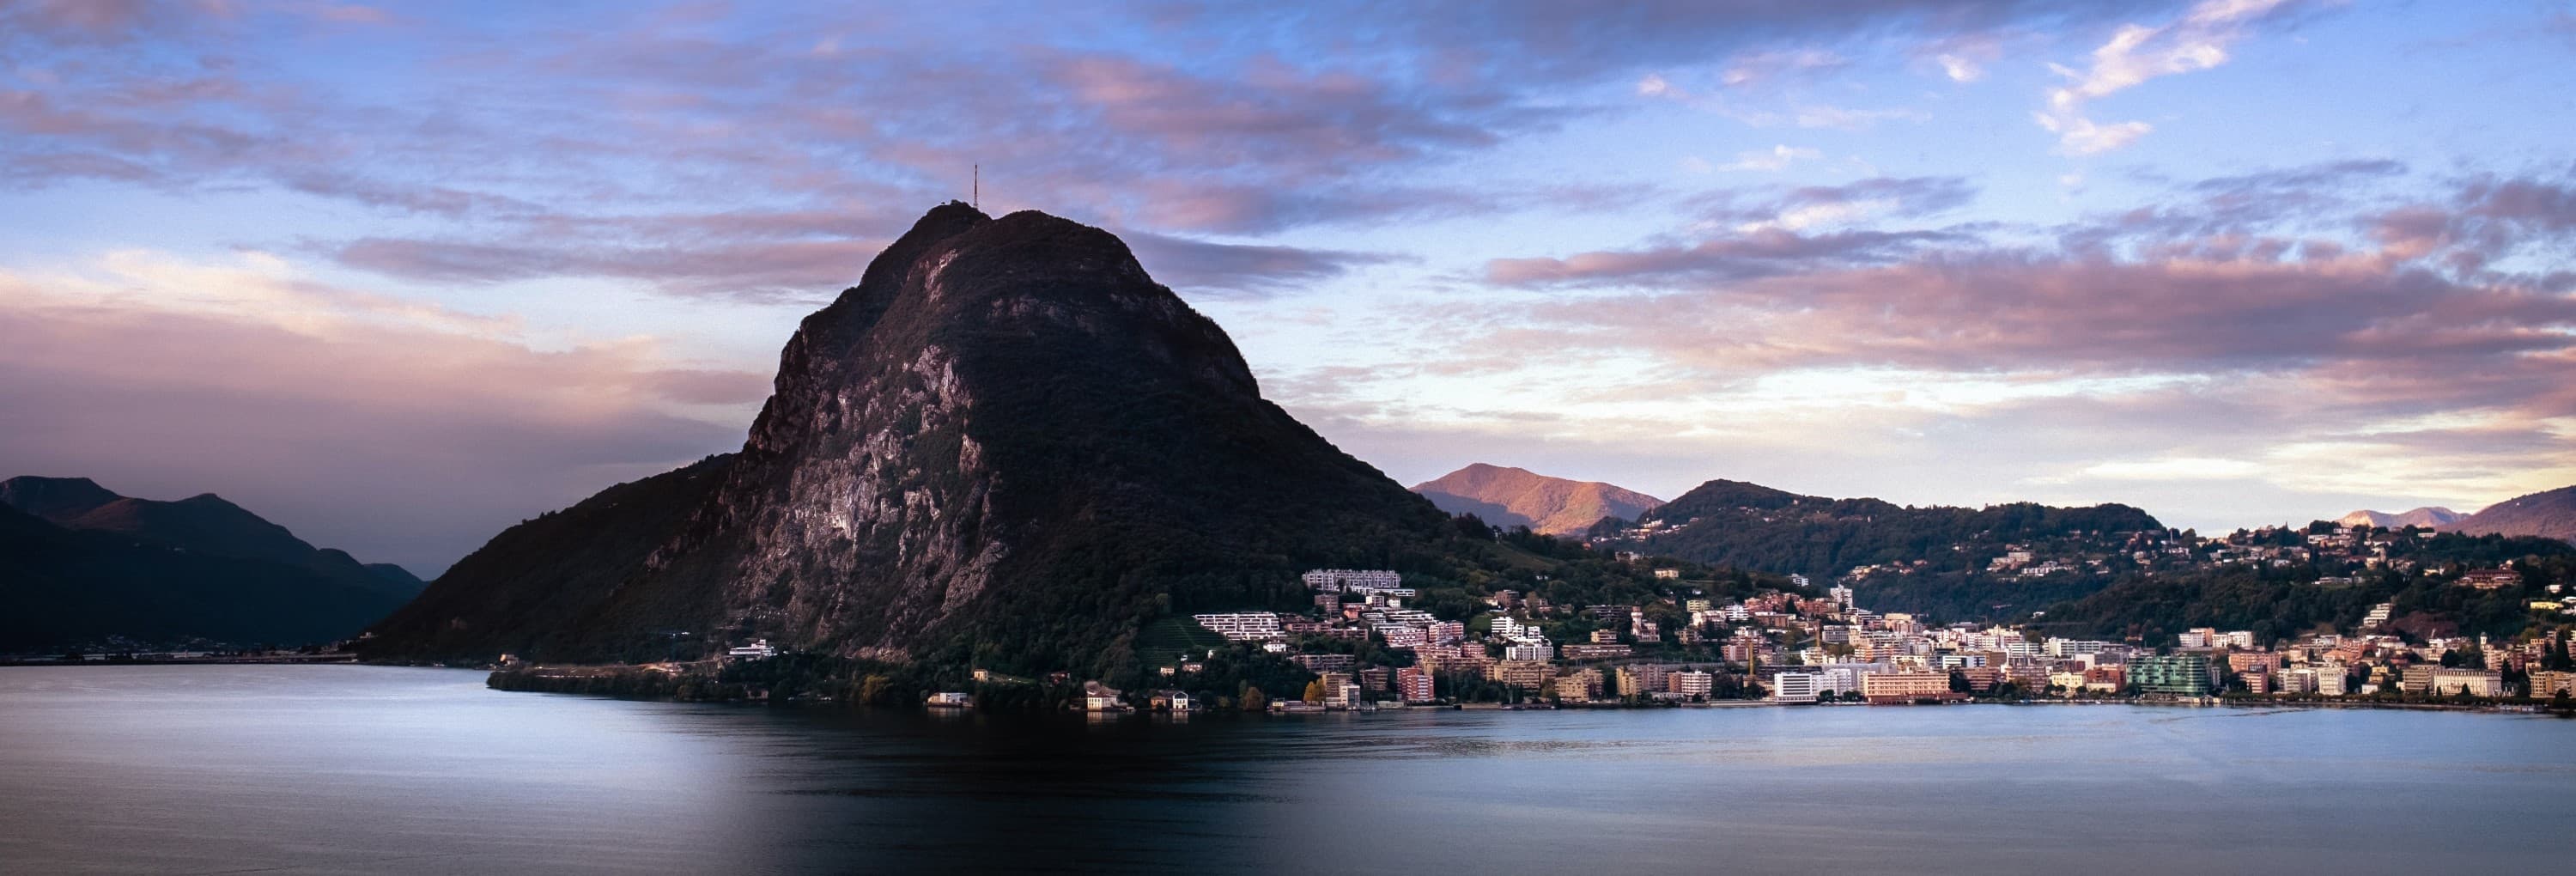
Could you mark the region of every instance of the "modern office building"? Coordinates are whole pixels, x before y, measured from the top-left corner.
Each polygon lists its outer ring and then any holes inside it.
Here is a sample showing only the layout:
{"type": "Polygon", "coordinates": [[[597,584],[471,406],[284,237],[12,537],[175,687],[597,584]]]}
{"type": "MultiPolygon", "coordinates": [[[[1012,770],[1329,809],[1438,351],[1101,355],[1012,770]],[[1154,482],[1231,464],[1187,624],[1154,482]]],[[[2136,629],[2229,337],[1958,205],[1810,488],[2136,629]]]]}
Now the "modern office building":
{"type": "Polygon", "coordinates": [[[2207,696],[2211,691],[2210,664],[2207,656],[2202,654],[2177,654],[2173,655],[2146,655],[2132,659],[2128,665],[2128,681],[2144,693],[2184,696],[2207,696]]]}

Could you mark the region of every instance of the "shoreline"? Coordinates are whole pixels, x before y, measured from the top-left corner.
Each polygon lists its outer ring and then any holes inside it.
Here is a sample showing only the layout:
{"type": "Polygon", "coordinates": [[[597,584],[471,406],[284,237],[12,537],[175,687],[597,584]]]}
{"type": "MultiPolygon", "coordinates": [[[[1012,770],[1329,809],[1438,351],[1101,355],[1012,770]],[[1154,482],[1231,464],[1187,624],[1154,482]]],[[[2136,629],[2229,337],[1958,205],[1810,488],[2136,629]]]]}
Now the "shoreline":
{"type": "MultiPolygon", "coordinates": [[[[1974,705],[2011,706],[2116,706],[2189,708],[2282,709],[2286,708],[2357,709],[2544,715],[2576,719],[2576,709],[2552,710],[2548,701],[2463,703],[2301,699],[2257,700],[2212,697],[2201,701],[2166,699],[2073,699],[1967,700],[1948,703],[1892,704],[1882,707],[1905,708],[1974,705]]],[[[1305,715],[1315,714],[1426,711],[1599,711],[1824,707],[1828,708],[1869,707],[1868,703],[1785,703],[1767,700],[1720,700],[1691,703],[1630,704],[1613,702],[1436,703],[1393,705],[1372,709],[1320,709],[1274,710],[1248,714],[1305,715]]],[[[763,697],[740,699],[695,699],[667,696],[624,696],[596,689],[595,682],[632,671],[652,671],[643,665],[604,664],[557,667],[557,673],[516,673],[517,686],[491,688],[500,692],[575,695],[658,702],[707,702],[812,707],[848,707],[847,702],[774,700],[763,697]]],[[[220,665],[331,665],[422,666],[426,664],[371,663],[349,654],[276,654],[258,656],[66,661],[57,659],[0,658],[0,668],[220,665]]],[[[502,671],[490,666],[425,666],[497,674],[502,671]]],[[[1169,714],[1145,710],[1127,710],[1100,714],[1169,714]]],[[[1229,714],[1203,710],[1191,714],[1229,714]]]]}
{"type": "MultiPolygon", "coordinates": [[[[232,657],[205,656],[201,657],[149,659],[88,659],[73,661],[50,658],[0,657],[0,667],[60,667],[192,665],[272,665],[295,664],[334,665],[358,665],[363,662],[352,654],[269,654],[232,657]]],[[[449,667],[470,669],[480,667],[449,667]]]]}

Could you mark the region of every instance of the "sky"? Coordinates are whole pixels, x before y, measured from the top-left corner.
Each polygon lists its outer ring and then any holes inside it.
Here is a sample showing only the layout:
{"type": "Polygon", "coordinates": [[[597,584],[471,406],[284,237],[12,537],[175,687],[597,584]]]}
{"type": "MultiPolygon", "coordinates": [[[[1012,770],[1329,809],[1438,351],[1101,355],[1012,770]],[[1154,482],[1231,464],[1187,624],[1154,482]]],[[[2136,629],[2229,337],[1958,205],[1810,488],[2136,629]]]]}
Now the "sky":
{"type": "Polygon", "coordinates": [[[1714,477],[1913,504],[2126,502],[2203,531],[2439,504],[2462,510],[2576,482],[2576,16],[2570,2],[2032,1],[1228,4],[337,3],[302,0],[0,0],[0,474],[85,475],[129,496],[223,495],[321,544],[432,575],[513,522],[741,443],[787,335],[925,210],[980,185],[987,213],[1037,208],[1119,233],[1151,273],[1231,332],[1271,398],[1344,449],[1409,485],[1481,461],[1674,496],[1714,477]]]}

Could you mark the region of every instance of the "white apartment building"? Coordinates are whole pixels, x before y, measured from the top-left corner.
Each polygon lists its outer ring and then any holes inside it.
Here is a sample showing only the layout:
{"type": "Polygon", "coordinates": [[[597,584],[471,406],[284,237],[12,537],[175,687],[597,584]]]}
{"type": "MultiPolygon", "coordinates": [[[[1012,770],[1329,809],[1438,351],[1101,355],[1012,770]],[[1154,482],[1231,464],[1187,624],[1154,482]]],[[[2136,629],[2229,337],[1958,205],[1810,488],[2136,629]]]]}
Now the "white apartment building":
{"type": "Polygon", "coordinates": [[[1771,699],[1777,702],[1790,703],[1815,703],[1823,678],[1819,673],[1801,672],[1783,672],[1772,675],[1771,699]]]}
{"type": "Polygon", "coordinates": [[[1286,638],[1277,614],[1269,612],[1241,612],[1237,613],[1205,614],[1194,615],[1194,620],[1204,627],[1223,636],[1230,641],[1275,640],[1286,638]]]}
{"type": "Polygon", "coordinates": [[[1300,577],[1311,589],[1320,591],[1333,590],[1351,592],[1387,591],[1402,588],[1401,577],[1396,571],[1382,570],[1316,569],[1306,572],[1300,577]]]}

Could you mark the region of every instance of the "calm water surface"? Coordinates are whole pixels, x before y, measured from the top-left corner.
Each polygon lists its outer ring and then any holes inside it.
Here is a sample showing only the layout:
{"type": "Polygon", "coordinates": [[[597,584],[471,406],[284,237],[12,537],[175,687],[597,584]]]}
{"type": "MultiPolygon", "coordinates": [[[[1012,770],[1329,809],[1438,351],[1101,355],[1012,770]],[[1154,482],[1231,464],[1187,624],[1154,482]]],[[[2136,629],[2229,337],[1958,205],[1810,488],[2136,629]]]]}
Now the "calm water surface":
{"type": "Polygon", "coordinates": [[[1000,870],[1501,873],[1631,872],[2346,873],[2564,872],[2576,847],[2576,722],[2521,716],[2396,712],[2095,707],[1797,708],[1577,712],[1417,712],[1289,718],[1018,720],[650,703],[487,691],[478,672],[393,667],[0,667],[0,871],[12,873],[718,873],[1000,870]]]}

